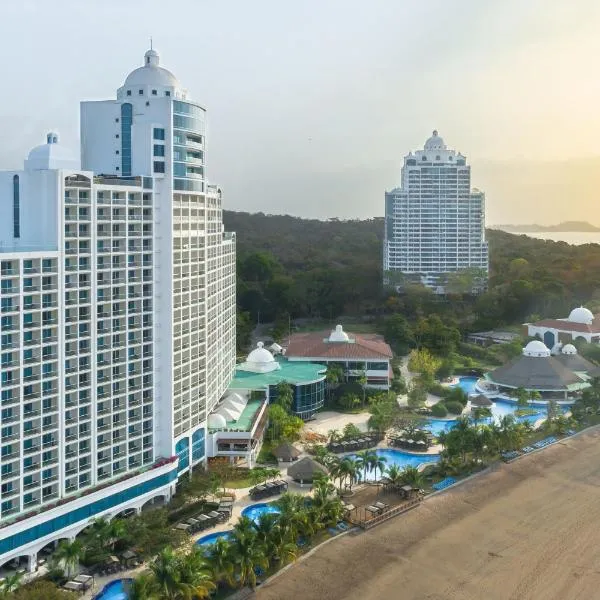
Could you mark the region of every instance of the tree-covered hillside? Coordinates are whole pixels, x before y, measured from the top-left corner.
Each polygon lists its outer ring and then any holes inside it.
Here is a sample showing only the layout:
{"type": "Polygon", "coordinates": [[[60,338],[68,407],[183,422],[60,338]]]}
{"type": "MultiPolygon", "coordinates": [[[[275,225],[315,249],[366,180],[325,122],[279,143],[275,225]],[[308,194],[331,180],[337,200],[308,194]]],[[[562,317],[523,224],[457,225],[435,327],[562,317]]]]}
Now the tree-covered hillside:
{"type": "Polygon", "coordinates": [[[485,328],[519,323],[531,316],[564,316],[575,304],[600,305],[600,245],[571,246],[565,243],[540,240],[495,230],[488,230],[491,273],[488,292],[476,298],[453,296],[446,300],[435,297],[425,289],[413,289],[401,297],[381,287],[383,219],[379,218],[364,221],[308,220],[287,216],[242,213],[224,211],[225,229],[237,232],[238,256],[238,303],[241,313],[247,313],[248,323],[300,317],[321,317],[332,320],[341,315],[369,315],[379,316],[400,313],[410,319],[432,313],[454,320],[462,330],[485,328]]]}

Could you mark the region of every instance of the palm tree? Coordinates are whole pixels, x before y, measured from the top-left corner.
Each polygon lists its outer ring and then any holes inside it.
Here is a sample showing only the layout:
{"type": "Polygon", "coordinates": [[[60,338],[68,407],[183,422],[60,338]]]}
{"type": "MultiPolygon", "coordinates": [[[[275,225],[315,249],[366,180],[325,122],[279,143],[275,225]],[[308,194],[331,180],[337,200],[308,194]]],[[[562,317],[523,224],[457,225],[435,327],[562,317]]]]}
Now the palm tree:
{"type": "Polygon", "coordinates": [[[268,557],[273,555],[273,546],[275,539],[279,537],[279,528],[278,521],[279,515],[272,513],[264,513],[259,516],[257,521],[253,523],[256,533],[257,540],[262,545],[265,550],[266,556],[268,557]]]}
{"type": "Polygon", "coordinates": [[[128,600],[159,600],[156,591],[156,583],[153,577],[150,573],[142,573],[135,578],[129,581],[125,580],[124,584],[128,600]]]}
{"type": "Polygon", "coordinates": [[[382,474],[383,474],[387,461],[386,457],[378,455],[374,452],[374,457],[371,463],[372,469],[374,472],[374,480],[377,481],[377,470],[379,469],[382,474]]]}
{"type": "Polygon", "coordinates": [[[366,374],[366,371],[363,370],[360,376],[358,377],[357,382],[361,387],[362,389],[362,405],[364,408],[365,402],[366,392],[366,388],[368,381],[366,374]]]}
{"type": "Polygon", "coordinates": [[[180,596],[186,599],[201,600],[209,597],[211,593],[216,587],[206,559],[198,547],[194,545],[194,548],[187,554],[179,558],[178,562],[179,574],[179,582],[180,596]]]}
{"type": "Polygon", "coordinates": [[[249,517],[245,516],[241,516],[238,521],[234,527],[234,532],[238,533],[242,535],[253,534],[255,533],[255,525],[253,520],[249,517]]]}
{"type": "Polygon", "coordinates": [[[328,398],[329,403],[331,403],[331,399],[333,388],[341,382],[343,378],[343,370],[339,364],[335,363],[328,363],[326,373],[326,382],[327,386],[328,398]]]}
{"type": "Polygon", "coordinates": [[[421,488],[424,483],[424,477],[422,473],[415,467],[410,466],[406,466],[402,471],[401,476],[401,480],[404,485],[410,485],[415,488],[421,488]]]}
{"type": "Polygon", "coordinates": [[[53,554],[55,560],[64,566],[67,577],[71,577],[72,570],[76,569],[78,565],[84,549],[82,543],[78,540],[68,541],[70,540],[61,540],[53,554]]]}
{"type": "Polygon", "coordinates": [[[298,536],[299,532],[303,530],[306,524],[306,507],[304,497],[298,494],[287,492],[279,498],[276,503],[280,509],[280,513],[278,519],[278,523],[283,535],[293,540],[298,536]]]}
{"type": "Polygon", "coordinates": [[[357,453],[357,466],[359,469],[363,468],[363,481],[366,481],[367,470],[370,469],[376,455],[375,451],[369,450],[364,450],[357,453]]]}
{"type": "Polygon", "coordinates": [[[403,471],[398,465],[392,463],[385,471],[385,475],[390,484],[397,486],[402,483],[403,471]]]}
{"type": "Polygon", "coordinates": [[[181,591],[180,584],[180,575],[179,571],[178,558],[171,547],[168,546],[161,550],[155,559],[150,565],[150,570],[155,580],[159,597],[165,600],[176,600],[181,591]]]}
{"type": "Polygon", "coordinates": [[[266,569],[268,566],[268,561],[262,546],[257,543],[256,532],[252,535],[238,532],[234,529],[233,537],[231,546],[240,586],[249,585],[253,590],[256,586],[256,569],[261,568],[266,569]]]}
{"type": "Polygon", "coordinates": [[[15,591],[20,587],[22,580],[24,574],[15,572],[10,575],[7,575],[5,579],[0,583],[0,591],[2,596],[10,594],[15,591]]]}
{"type": "Polygon", "coordinates": [[[231,543],[222,537],[220,537],[211,546],[207,558],[208,563],[215,581],[223,581],[233,588],[234,582],[234,567],[232,555],[231,543]]]}

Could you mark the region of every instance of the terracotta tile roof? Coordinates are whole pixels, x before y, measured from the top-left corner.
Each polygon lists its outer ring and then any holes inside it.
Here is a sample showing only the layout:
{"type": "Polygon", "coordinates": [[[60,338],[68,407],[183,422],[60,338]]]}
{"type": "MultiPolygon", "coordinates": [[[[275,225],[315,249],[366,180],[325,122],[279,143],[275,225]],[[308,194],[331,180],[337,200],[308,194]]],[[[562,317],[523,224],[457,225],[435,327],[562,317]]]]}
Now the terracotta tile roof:
{"type": "Polygon", "coordinates": [[[322,332],[300,333],[294,334],[290,337],[285,355],[289,358],[300,357],[319,359],[346,359],[350,360],[371,359],[387,360],[393,357],[391,348],[384,340],[383,336],[372,334],[347,334],[353,342],[332,342],[326,341],[329,337],[331,331],[320,331],[322,332]]]}
{"type": "Polygon", "coordinates": [[[590,333],[600,333],[600,316],[596,315],[591,325],[573,322],[567,320],[555,319],[546,319],[532,323],[527,324],[532,326],[552,328],[557,330],[590,333]]]}

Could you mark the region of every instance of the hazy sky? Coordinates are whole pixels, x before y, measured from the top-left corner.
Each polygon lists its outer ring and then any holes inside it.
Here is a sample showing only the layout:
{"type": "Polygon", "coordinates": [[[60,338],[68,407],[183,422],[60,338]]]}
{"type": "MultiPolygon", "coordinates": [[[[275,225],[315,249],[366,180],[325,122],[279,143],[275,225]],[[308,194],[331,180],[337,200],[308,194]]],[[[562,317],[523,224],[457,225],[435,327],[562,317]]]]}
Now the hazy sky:
{"type": "Polygon", "coordinates": [[[64,143],[77,147],[79,100],[112,98],[130,70],[140,65],[151,35],[164,65],[175,73],[191,95],[208,109],[210,128],[208,160],[209,179],[224,187],[226,208],[317,217],[363,217],[383,214],[383,191],[397,185],[403,155],[421,145],[436,127],[449,145],[465,153],[473,166],[473,184],[486,190],[488,223],[554,222],[578,218],[600,223],[597,192],[600,181],[600,84],[600,2],[596,0],[479,0],[410,2],[401,0],[251,0],[3,0],[0,5],[0,42],[4,82],[0,99],[0,127],[4,141],[0,149],[0,168],[19,167],[29,148],[42,141],[47,130],[58,129],[64,143]]]}

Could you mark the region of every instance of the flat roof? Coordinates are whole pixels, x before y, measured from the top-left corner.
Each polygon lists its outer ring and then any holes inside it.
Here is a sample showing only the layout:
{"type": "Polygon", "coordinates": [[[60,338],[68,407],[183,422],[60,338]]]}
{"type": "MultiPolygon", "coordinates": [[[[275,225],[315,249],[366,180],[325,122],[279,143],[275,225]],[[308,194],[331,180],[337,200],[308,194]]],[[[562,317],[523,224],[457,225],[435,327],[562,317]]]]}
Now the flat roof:
{"type": "MultiPolygon", "coordinates": [[[[265,400],[260,399],[249,400],[237,421],[227,421],[227,429],[237,429],[245,431],[250,431],[253,424],[255,415],[259,410],[264,401],[265,400]]],[[[240,439],[235,441],[239,443],[240,439]]]]}
{"type": "Polygon", "coordinates": [[[229,387],[231,389],[242,389],[246,390],[263,389],[271,385],[275,385],[282,382],[286,382],[293,385],[308,383],[320,380],[325,377],[326,366],[320,364],[308,362],[292,362],[284,360],[277,360],[282,368],[265,373],[255,373],[236,369],[236,373],[234,378],[229,387]]]}

